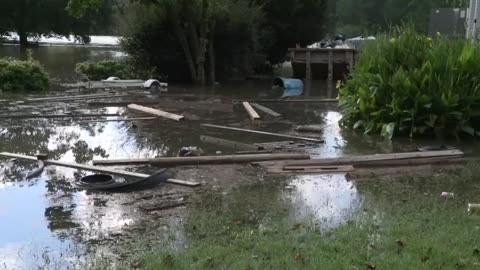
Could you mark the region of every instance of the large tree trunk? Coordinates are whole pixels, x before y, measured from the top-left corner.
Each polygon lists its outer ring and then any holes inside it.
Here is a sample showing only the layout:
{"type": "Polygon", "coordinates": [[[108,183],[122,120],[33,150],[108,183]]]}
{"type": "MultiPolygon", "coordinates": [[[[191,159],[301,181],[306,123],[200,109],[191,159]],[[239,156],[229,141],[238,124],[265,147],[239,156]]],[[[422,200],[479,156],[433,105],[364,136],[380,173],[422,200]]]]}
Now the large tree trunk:
{"type": "Polygon", "coordinates": [[[170,12],[172,15],[171,19],[175,30],[176,35],[180,44],[182,48],[189,71],[192,82],[196,83],[197,79],[197,74],[193,56],[190,49],[184,27],[182,27],[182,23],[179,15],[178,6],[174,5],[170,6],[170,12]]]}
{"type": "Polygon", "coordinates": [[[208,53],[207,51],[208,57],[208,83],[211,85],[215,85],[216,77],[216,70],[215,55],[214,40],[216,23],[217,22],[213,21],[211,26],[210,29],[208,45],[208,53]]]}
{"type": "Polygon", "coordinates": [[[25,31],[19,30],[17,34],[19,35],[19,39],[20,45],[23,49],[24,48],[28,46],[28,35],[25,31]]]}

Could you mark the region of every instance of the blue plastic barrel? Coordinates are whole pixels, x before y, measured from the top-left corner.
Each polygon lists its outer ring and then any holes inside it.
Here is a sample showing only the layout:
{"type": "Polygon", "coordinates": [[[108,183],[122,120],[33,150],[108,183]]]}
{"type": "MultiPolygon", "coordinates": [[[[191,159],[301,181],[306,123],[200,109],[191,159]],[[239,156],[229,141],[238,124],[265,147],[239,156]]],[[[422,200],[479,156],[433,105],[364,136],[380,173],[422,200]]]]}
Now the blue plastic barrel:
{"type": "Polygon", "coordinates": [[[278,77],[274,79],[274,85],[280,87],[284,89],[283,97],[298,96],[303,94],[304,84],[302,80],[296,79],[285,78],[281,77],[278,77]]]}

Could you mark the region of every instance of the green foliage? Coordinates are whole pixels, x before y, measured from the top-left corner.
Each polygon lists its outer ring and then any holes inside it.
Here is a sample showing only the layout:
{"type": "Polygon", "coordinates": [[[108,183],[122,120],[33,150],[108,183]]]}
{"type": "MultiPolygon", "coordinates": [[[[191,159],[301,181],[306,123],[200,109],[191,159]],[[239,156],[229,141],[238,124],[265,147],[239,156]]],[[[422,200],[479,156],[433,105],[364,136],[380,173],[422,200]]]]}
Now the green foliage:
{"type": "Polygon", "coordinates": [[[450,40],[439,36],[434,39],[419,34],[410,28],[398,28],[388,36],[380,37],[377,41],[369,44],[363,49],[351,77],[340,90],[339,99],[343,108],[344,117],[343,122],[348,126],[366,133],[380,133],[387,138],[391,138],[394,133],[414,135],[442,131],[455,135],[465,132],[471,135],[479,134],[480,128],[475,118],[480,99],[480,64],[480,47],[463,40],[450,40]]]}
{"type": "Polygon", "coordinates": [[[70,35],[78,36],[82,40],[89,41],[85,36],[100,32],[104,33],[108,31],[111,19],[113,0],[88,0],[88,3],[96,3],[95,7],[85,6],[83,0],[44,0],[40,1],[20,0],[0,0],[0,32],[5,31],[9,31],[16,32],[20,37],[20,41],[22,45],[26,45],[27,37],[36,37],[40,35],[55,36],[63,36],[70,37],[70,35]],[[67,4],[69,10],[73,16],[67,11],[67,4]]]}
{"type": "Polygon", "coordinates": [[[25,60],[21,60],[10,58],[0,59],[0,90],[8,92],[35,91],[46,91],[49,87],[49,77],[40,64],[32,59],[25,60]]]}
{"type": "Polygon", "coordinates": [[[109,77],[118,77],[121,79],[131,79],[131,74],[129,71],[128,65],[125,61],[107,60],[97,62],[83,62],[76,65],[75,71],[77,74],[86,76],[90,80],[103,80],[109,77]]]}

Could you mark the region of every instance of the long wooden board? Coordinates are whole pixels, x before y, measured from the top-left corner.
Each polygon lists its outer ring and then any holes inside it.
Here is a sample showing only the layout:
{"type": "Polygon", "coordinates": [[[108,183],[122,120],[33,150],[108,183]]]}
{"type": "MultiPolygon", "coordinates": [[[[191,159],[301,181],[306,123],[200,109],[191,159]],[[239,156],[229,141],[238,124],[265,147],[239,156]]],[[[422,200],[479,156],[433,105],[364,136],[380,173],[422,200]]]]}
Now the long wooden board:
{"type": "Polygon", "coordinates": [[[311,157],[307,154],[287,153],[289,154],[264,154],[242,155],[205,156],[195,157],[172,157],[148,159],[135,159],[113,160],[94,160],[92,164],[106,166],[131,165],[142,165],[149,164],[153,166],[164,167],[186,166],[191,165],[202,165],[225,164],[232,164],[256,162],[272,160],[299,159],[308,159],[311,157]]]}
{"type": "Polygon", "coordinates": [[[142,112],[158,116],[165,118],[170,119],[177,121],[179,121],[185,118],[183,115],[178,115],[159,110],[147,107],[142,106],[135,104],[131,104],[127,106],[129,107],[128,108],[133,110],[142,112]]]}
{"type": "Polygon", "coordinates": [[[200,140],[207,143],[223,147],[231,148],[236,150],[251,151],[255,151],[260,150],[261,147],[256,146],[239,142],[228,140],[217,138],[212,137],[208,136],[202,136],[204,135],[200,136],[200,140]]]}
{"type": "Polygon", "coordinates": [[[82,95],[68,96],[57,96],[41,98],[29,98],[25,100],[29,102],[44,101],[50,101],[48,102],[55,101],[60,101],[81,100],[91,99],[106,98],[114,98],[127,97],[131,95],[123,95],[107,94],[103,93],[101,94],[82,95]]]}
{"type": "MultiPolygon", "coordinates": [[[[42,160],[45,164],[49,165],[53,165],[70,168],[84,170],[121,176],[125,177],[142,178],[147,178],[151,175],[125,171],[121,170],[104,168],[93,166],[73,163],[51,160],[42,160]]],[[[0,156],[23,159],[24,160],[37,161],[36,157],[18,154],[4,152],[0,152],[0,156]]],[[[194,187],[200,185],[199,183],[195,182],[173,179],[169,179],[165,182],[175,184],[194,187]]]]}
{"type": "Polygon", "coordinates": [[[275,117],[281,117],[282,115],[276,112],[271,109],[256,103],[251,103],[252,106],[259,110],[271,115],[275,117]]]}
{"type": "Polygon", "coordinates": [[[338,99],[248,99],[246,100],[233,100],[233,103],[245,102],[245,101],[249,102],[262,103],[338,103],[338,99]]]}
{"type": "Polygon", "coordinates": [[[78,118],[99,117],[110,117],[119,116],[118,112],[117,114],[49,114],[51,115],[44,114],[46,115],[38,114],[22,114],[4,115],[0,115],[0,119],[21,119],[42,118],[78,118]]]}
{"type": "Polygon", "coordinates": [[[221,129],[235,131],[250,133],[254,134],[265,135],[287,139],[293,140],[306,141],[319,143],[323,143],[324,141],[323,140],[305,137],[301,137],[281,134],[268,132],[253,130],[223,126],[207,124],[202,124],[203,127],[221,129]]]}
{"type": "Polygon", "coordinates": [[[366,163],[370,163],[380,161],[398,160],[411,159],[434,158],[439,158],[443,157],[450,158],[460,157],[465,156],[463,152],[459,150],[447,150],[445,151],[414,152],[400,153],[382,154],[359,156],[346,157],[323,159],[312,160],[306,161],[294,161],[288,162],[287,166],[308,166],[331,165],[342,165],[346,164],[355,166],[361,164],[366,163]]]}
{"type": "Polygon", "coordinates": [[[88,103],[88,106],[95,107],[117,107],[128,106],[129,104],[148,105],[156,105],[163,108],[168,109],[173,109],[177,110],[179,109],[186,110],[199,111],[222,112],[228,112],[230,113],[234,111],[233,104],[228,104],[217,102],[201,102],[183,101],[171,100],[167,101],[163,100],[158,100],[141,99],[137,100],[123,101],[114,102],[110,101],[106,102],[93,101],[88,103]]]}
{"type": "Polygon", "coordinates": [[[327,166],[305,167],[301,167],[279,168],[271,169],[267,170],[267,173],[272,174],[293,174],[297,175],[302,174],[322,174],[343,173],[352,172],[355,170],[353,166],[349,165],[343,165],[339,166],[327,166]]]}
{"type": "Polygon", "coordinates": [[[243,102],[242,104],[244,108],[247,112],[252,120],[256,120],[260,119],[260,117],[256,111],[253,108],[250,104],[249,102],[243,102]]]}

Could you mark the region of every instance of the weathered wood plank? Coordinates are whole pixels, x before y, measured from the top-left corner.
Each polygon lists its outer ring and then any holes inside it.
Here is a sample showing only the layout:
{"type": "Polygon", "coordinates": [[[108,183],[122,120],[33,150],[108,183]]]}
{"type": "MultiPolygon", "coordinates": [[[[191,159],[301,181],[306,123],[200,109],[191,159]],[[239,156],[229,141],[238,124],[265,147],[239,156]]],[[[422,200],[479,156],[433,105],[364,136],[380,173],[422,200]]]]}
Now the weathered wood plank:
{"type": "Polygon", "coordinates": [[[67,96],[56,96],[41,98],[28,98],[25,100],[29,102],[44,101],[50,101],[48,102],[55,101],[60,101],[81,100],[91,99],[104,98],[118,98],[132,96],[130,95],[119,95],[104,93],[100,94],[83,95],[67,96]]]}
{"type": "Polygon", "coordinates": [[[256,103],[251,103],[252,106],[259,110],[271,115],[275,117],[281,117],[282,115],[276,112],[271,109],[256,103]]]}
{"type": "Polygon", "coordinates": [[[231,101],[234,103],[238,103],[246,101],[250,102],[259,103],[338,103],[338,99],[249,99],[245,100],[235,100],[231,101]]]}
{"type": "Polygon", "coordinates": [[[129,104],[148,105],[155,105],[159,106],[163,108],[174,109],[207,111],[216,112],[234,112],[233,104],[228,104],[217,102],[196,102],[184,101],[146,100],[129,100],[131,101],[108,102],[100,102],[96,101],[88,103],[88,106],[95,107],[115,107],[128,106],[129,104]]]}
{"type": "Polygon", "coordinates": [[[184,119],[184,116],[170,113],[156,109],[151,108],[142,106],[135,104],[132,104],[128,105],[128,108],[133,110],[142,112],[158,116],[165,118],[170,119],[177,121],[184,119]]]}
{"type": "Polygon", "coordinates": [[[190,181],[176,179],[170,178],[172,179],[167,179],[166,183],[167,182],[168,183],[180,185],[192,187],[197,187],[201,185],[201,183],[190,181]]]}
{"type": "Polygon", "coordinates": [[[238,128],[223,126],[214,125],[208,124],[202,124],[203,127],[221,129],[235,131],[243,132],[262,135],[268,135],[268,136],[284,138],[294,140],[306,141],[319,143],[323,143],[325,141],[318,139],[305,137],[301,137],[281,134],[268,132],[253,130],[238,128]]]}
{"type": "Polygon", "coordinates": [[[126,165],[130,165],[134,164],[141,165],[149,164],[153,166],[166,167],[184,166],[193,165],[202,165],[225,164],[231,164],[246,163],[272,160],[301,159],[308,159],[311,157],[307,154],[266,154],[244,155],[235,155],[213,156],[189,157],[172,157],[148,159],[128,160],[96,160],[92,162],[96,165],[109,166],[126,165]]]}
{"type": "Polygon", "coordinates": [[[256,146],[239,142],[228,140],[217,138],[212,137],[208,136],[203,136],[203,134],[200,138],[201,141],[207,143],[212,144],[223,147],[232,148],[236,150],[255,151],[259,150],[261,147],[256,146]]]}
{"type": "Polygon", "coordinates": [[[244,108],[247,112],[252,120],[256,120],[260,119],[260,117],[256,111],[253,108],[250,104],[249,102],[242,102],[242,104],[244,108]]]}
{"type": "Polygon", "coordinates": [[[108,122],[123,122],[134,121],[151,120],[156,120],[160,118],[154,117],[144,117],[142,118],[131,118],[117,119],[113,119],[95,120],[87,120],[83,122],[91,123],[108,122]]]}
{"type": "Polygon", "coordinates": [[[0,119],[21,119],[42,118],[78,118],[99,117],[109,117],[120,116],[118,113],[116,114],[53,114],[49,115],[33,114],[22,114],[4,115],[0,115],[0,119]]]}
{"type": "Polygon", "coordinates": [[[269,169],[268,168],[267,173],[272,174],[321,174],[330,173],[328,174],[335,173],[344,173],[351,172],[355,170],[353,166],[349,165],[342,165],[340,166],[312,166],[307,167],[297,166],[293,167],[275,168],[269,169]]]}

